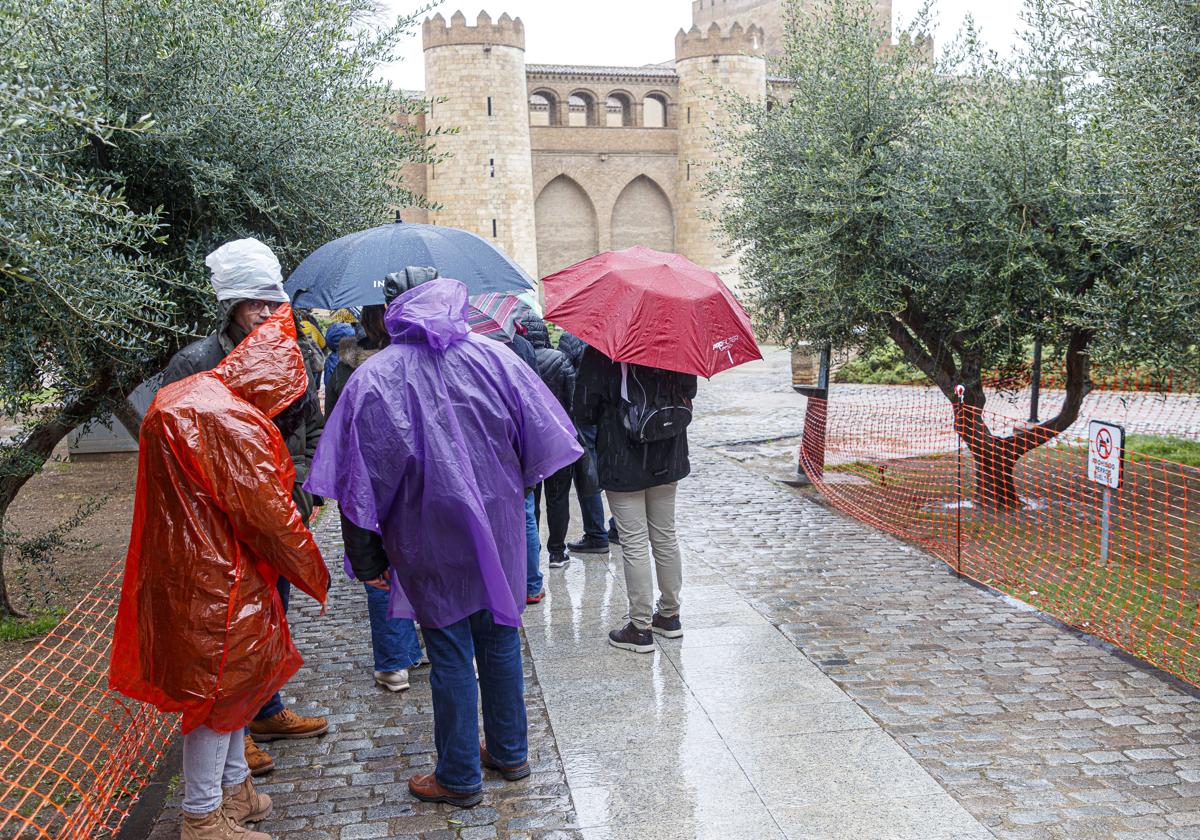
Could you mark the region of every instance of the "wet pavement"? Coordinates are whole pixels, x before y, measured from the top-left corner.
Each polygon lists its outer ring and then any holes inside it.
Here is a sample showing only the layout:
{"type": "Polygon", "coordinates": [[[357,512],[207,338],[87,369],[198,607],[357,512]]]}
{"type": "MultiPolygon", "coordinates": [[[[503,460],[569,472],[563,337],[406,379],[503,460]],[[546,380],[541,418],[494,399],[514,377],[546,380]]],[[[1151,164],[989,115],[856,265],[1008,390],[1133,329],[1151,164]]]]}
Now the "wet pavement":
{"type": "MultiPolygon", "coordinates": [[[[772,353],[767,360],[703,383],[691,434],[693,475],[680,485],[678,520],[685,554],[684,638],[657,639],[654,653],[641,655],[609,648],[604,634],[623,623],[626,610],[620,555],[576,557],[564,570],[547,570],[547,599],[526,613],[526,662],[533,776],[514,784],[486,774],[484,804],[470,812],[414,802],[403,781],[434,764],[428,672],[415,671],[411,691],[394,696],[372,685],[366,607],[361,587],[339,579],[325,617],[305,598],[297,598],[293,632],[308,662],[284,693],[303,711],[329,713],[332,731],[321,739],[271,744],[278,768],[262,788],[276,798],[276,813],[262,828],[281,840],[328,838],[612,838],[754,838],[890,840],[1139,838],[1146,840],[1200,838],[1200,703],[1194,694],[1015,604],[954,578],[942,563],[769,480],[789,467],[790,439],[800,433],[803,400],[789,391],[786,354],[772,353]]],[[[335,518],[327,515],[316,531],[332,567],[341,565],[335,518]]],[[[177,837],[177,815],[168,810],[153,836],[177,837]]]]}

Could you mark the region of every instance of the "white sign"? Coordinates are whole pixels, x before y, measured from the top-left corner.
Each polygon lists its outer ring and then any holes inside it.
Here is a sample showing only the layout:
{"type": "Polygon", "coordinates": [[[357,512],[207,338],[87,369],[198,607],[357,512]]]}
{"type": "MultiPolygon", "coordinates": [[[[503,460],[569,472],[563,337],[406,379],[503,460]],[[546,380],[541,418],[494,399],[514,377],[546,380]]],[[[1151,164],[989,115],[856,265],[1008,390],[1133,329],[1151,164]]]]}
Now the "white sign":
{"type": "Polygon", "coordinates": [[[1124,445],[1124,431],[1122,427],[1106,422],[1093,420],[1089,423],[1087,469],[1088,480],[1115,490],[1120,487],[1122,478],[1122,460],[1124,445]]]}

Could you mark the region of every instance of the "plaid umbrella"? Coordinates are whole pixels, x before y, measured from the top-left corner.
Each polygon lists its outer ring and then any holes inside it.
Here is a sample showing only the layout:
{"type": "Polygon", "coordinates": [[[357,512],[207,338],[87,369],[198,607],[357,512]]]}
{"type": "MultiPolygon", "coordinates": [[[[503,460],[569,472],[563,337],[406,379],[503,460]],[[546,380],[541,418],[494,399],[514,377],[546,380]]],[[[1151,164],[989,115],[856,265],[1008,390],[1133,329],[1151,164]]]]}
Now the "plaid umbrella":
{"type": "Polygon", "coordinates": [[[470,298],[470,309],[468,315],[468,322],[471,330],[479,334],[507,341],[511,341],[516,333],[516,323],[530,311],[528,305],[511,293],[485,293],[470,298]]]}

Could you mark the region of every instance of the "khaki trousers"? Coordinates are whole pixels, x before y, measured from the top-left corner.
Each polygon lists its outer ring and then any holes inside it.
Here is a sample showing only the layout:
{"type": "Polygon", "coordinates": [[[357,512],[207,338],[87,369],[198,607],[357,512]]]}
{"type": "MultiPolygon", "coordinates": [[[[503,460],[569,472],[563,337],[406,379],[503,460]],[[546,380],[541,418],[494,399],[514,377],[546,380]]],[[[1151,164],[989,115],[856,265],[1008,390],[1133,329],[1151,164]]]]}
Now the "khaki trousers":
{"type": "Polygon", "coordinates": [[[677,484],[672,483],[630,493],[605,491],[620,537],[631,622],[639,629],[649,629],[654,611],[654,582],[651,571],[651,548],[660,592],[658,611],[667,618],[679,615],[682,580],[682,559],[675,529],[675,507],[677,484]]]}

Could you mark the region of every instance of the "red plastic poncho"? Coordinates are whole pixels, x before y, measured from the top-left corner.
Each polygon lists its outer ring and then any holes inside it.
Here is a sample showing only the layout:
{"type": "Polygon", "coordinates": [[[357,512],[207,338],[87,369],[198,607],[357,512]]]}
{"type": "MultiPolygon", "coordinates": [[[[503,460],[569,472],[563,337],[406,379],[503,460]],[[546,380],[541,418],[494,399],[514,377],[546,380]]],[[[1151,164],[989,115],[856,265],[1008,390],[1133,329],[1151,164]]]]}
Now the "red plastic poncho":
{"type": "Polygon", "coordinates": [[[230,732],[247,724],[266,700],[295,673],[303,661],[291,640],[276,586],[279,575],[323,603],[330,578],[321,554],[292,501],[294,469],[282,436],[270,419],[303,394],[308,384],[290,307],[282,306],[214,368],[162,388],[147,412],[142,427],[133,525],[114,637],[110,673],[111,688],[168,712],[182,712],[185,734],[203,723],[216,731],[230,732]]]}

